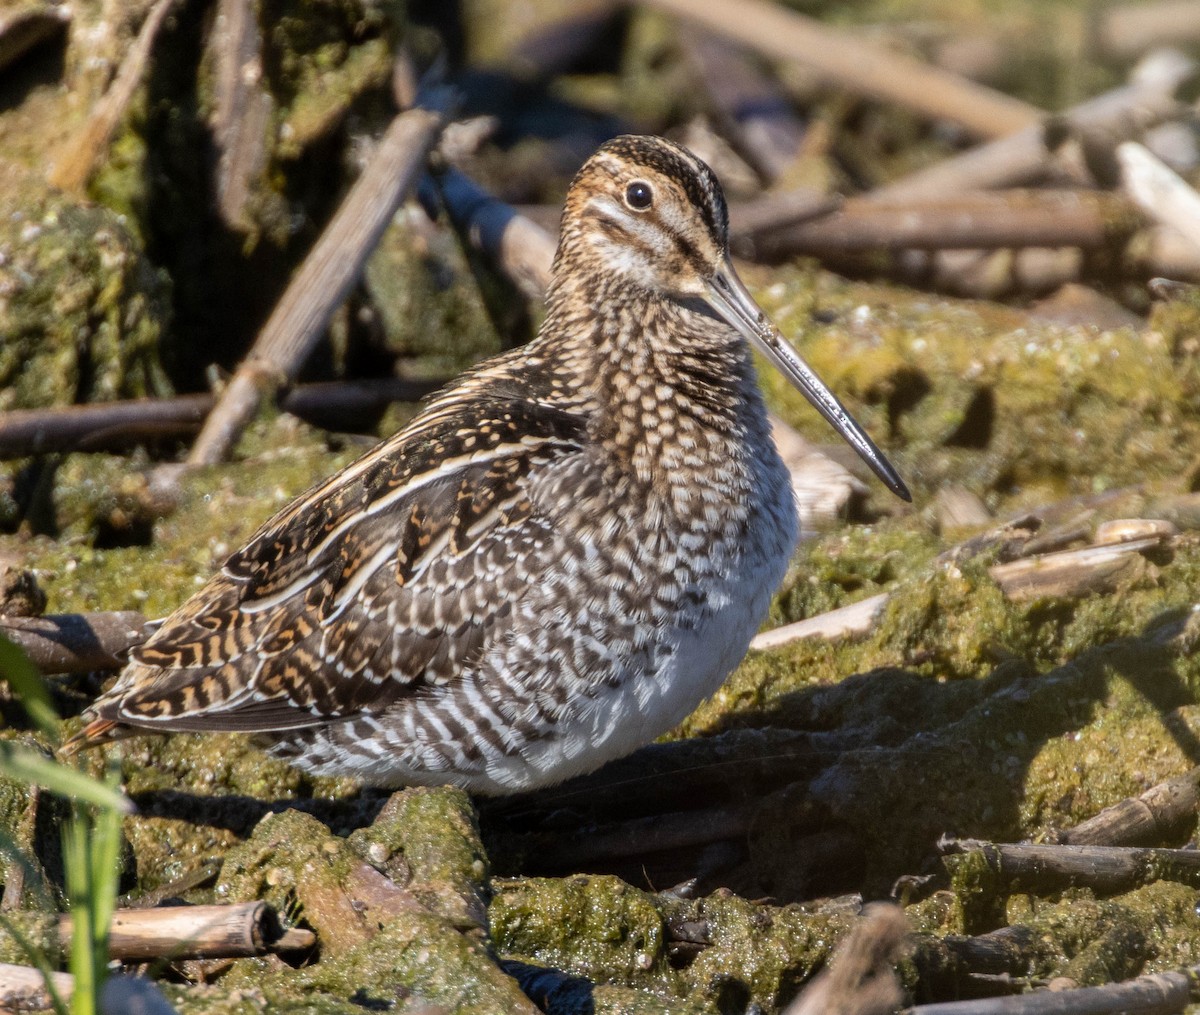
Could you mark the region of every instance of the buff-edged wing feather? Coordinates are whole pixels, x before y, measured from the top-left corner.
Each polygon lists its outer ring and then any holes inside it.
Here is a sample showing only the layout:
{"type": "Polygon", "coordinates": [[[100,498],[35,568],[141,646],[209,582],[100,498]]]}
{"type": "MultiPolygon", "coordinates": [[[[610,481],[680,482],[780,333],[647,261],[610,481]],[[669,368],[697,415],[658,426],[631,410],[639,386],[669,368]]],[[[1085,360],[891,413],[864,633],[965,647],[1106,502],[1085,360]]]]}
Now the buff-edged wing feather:
{"type": "Polygon", "coordinates": [[[586,434],[580,417],[528,400],[470,397],[470,415],[457,411],[467,398],[453,390],[427,408],[409,427],[275,516],[207,584],[131,654],[131,662],[116,685],[92,708],[97,733],[105,720],[165,730],[276,732],[320,725],[332,719],[383,711],[401,697],[453,680],[492,639],[503,636],[512,601],[496,595],[495,575],[511,568],[511,556],[524,551],[528,568],[553,567],[553,560],[536,560],[540,519],[528,477],[579,454],[586,434]]]}

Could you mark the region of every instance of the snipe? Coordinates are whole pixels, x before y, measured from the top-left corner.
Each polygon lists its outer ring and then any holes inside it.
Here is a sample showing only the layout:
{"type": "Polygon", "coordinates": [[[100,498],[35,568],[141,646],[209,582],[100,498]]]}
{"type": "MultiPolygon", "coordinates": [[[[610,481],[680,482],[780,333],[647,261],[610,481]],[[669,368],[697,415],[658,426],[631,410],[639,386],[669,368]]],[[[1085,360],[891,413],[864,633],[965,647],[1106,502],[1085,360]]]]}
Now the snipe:
{"type": "Polygon", "coordinates": [[[621,137],[602,146],[580,170],[569,191],[544,324],[536,342],[475,367],[439,394],[402,431],[277,514],[139,648],[113,688],[96,702],[75,747],[138,730],[237,730],[260,734],[273,752],[312,772],[350,774],[379,785],[453,783],[479,793],[506,793],[553,783],[628,753],[673,726],[716,689],[742,658],[794,548],[797,525],[789,478],[772,444],[751,358],[752,343],[792,381],[897,495],[909,498],[903,482],[873,443],[766,319],[738,278],[727,253],[727,209],[717,180],[705,164],[678,145],[652,137],[621,137]]]}

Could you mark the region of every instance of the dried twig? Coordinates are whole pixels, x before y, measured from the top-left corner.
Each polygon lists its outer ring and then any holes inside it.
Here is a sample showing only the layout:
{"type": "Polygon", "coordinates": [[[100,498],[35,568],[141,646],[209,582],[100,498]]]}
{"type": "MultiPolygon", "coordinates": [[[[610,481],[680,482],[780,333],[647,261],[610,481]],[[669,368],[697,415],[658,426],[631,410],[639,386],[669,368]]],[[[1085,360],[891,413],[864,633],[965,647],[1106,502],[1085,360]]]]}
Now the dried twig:
{"type": "MultiPolygon", "coordinates": [[[[212,394],[194,394],[160,399],[140,399],[40,409],[12,410],[0,416],[0,460],[57,452],[118,450],[146,440],[195,434],[217,400],[212,394]]],[[[292,388],[281,401],[280,408],[308,421],[337,428],[348,428],[347,418],[361,418],[377,413],[394,402],[417,402],[443,382],[380,378],[349,381],[321,382],[292,388]]]]}
{"type": "Polygon", "coordinates": [[[777,180],[796,159],[804,139],[805,127],[774,81],[767,76],[741,52],[724,39],[690,25],[685,25],[680,37],[697,83],[707,93],[721,131],[768,185],[777,180]]]}
{"type": "Polygon", "coordinates": [[[714,0],[701,4],[688,0],[648,0],[650,5],[696,23],[774,57],[800,61],[827,81],[857,93],[903,105],[934,118],[951,121],[982,137],[1003,137],[1040,121],[1042,112],[1020,101],[955,75],[838,31],[764,0],[714,0]]]}
{"type": "Polygon", "coordinates": [[[48,180],[51,185],[69,191],[81,192],[104,154],[115,129],[123,117],[143,77],[159,31],[177,0],[157,0],[144,22],[134,43],[123,60],[119,71],[109,88],[93,109],[80,132],[68,142],[50,168],[48,180]]]}
{"type": "Polygon", "coordinates": [[[929,249],[976,249],[1071,246],[1086,249],[1103,248],[1133,233],[1139,216],[1127,203],[1110,195],[1081,191],[1051,190],[1011,191],[979,192],[936,198],[882,201],[871,196],[846,200],[840,208],[823,217],[757,234],[755,241],[756,252],[767,259],[800,254],[826,256],[882,249],[916,248],[929,249]]]}
{"type": "Polygon", "coordinates": [[[1148,2],[1116,4],[1102,8],[1099,12],[1099,21],[1095,33],[1100,48],[1108,55],[1118,58],[1134,57],[1158,45],[1183,46],[1200,41],[1200,0],[1152,0],[1148,2]]]}
{"type": "Polygon", "coordinates": [[[1060,840],[1064,844],[1128,846],[1162,842],[1177,834],[1187,834],[1195,825],[1197,811],[1200,806],[1200,767],[1186,774],[1156,785],[1138,797],[1125,799],[1103,810],[1091,818],[1062,833],[1060,840]]]}
{"type": "Polygon", "coordinates": [[[755,650],[769,650],[797,641],[813,637],[831,639],[866,633],[872,628],[888,602],[891,593],[881,593],[866,599],[790,624],[758,634],[752,641],[750,647],[755,650]]]}
{"type": "Polygon", "coordinates": [[[985,860],[1003,888],[1025,892],[1055,892],[1071,887],[1085,887],[1104,894],[1115,894],[1158,880],[1170,880],[1200,888],[1200,851],[1195,850],[1077,845],[1005,844],[947,838],[938,842],[942,854],[977,854],[985,860]]]}
{"type": "MultiPolygon", "coordinates": [[[[957,192],[1026,184],[1041,176],[1052,159],[1052,146],[1048,144],[1046,127],[1039,123],[1004,138],[977,147],[912,174],[874,191],[872,196],[879,200],[934,198],[957,192]]],[[[1169,52],[1149,56],[1131,83],[1086,101],[1053,118],[1057,133],[1102,134],[1116,141],[1131,137],[1176,112],[1179,107],[1178,92],[1196,74],[1196,64],[1177,53],[1169,52]]]]}
{"type": "Polygon", "coordinates": [[[1200,194],[1145,147],[1135,142],[1127,141],[1117,147],[1117,157],[1122,169],[1122,184],[1131,199],[1149,216],[1164,226],[1176,229],[1200,252],[1200,194]]]}
{"type": "MultiPolygon", "coordinates": [[[[32,967],[0,962],[0,1012],[43,1011],[52,1007],[51,998],[41,971],[32,967]]],[[[74,978],[71,974],[52,972],[51,976],[57,995],[65,1001],[74,993],[74,978]]]]}
{"type": "Polygon", "coordinates": [[[0,633],[19,646],[43,674],[77,673],[117,668],[122,665],[122,657],[130,648],[143,642],[149,635],[146,618],[134,611],[48,615],[34,618],[0,617],[0,633]]]}
{"type": "Polygon", "coordinates": [[[1177,1015],[1189,1004],[1192,969],[1190,973],[1176,972],[1146,975],[1132,980],[1100,986],[1058,991],[1041,991],[1017,996],[935,1003],[905,1009],[903,1015],[1177,1015]]]}
{"type": "Polygon", "coordinates": [[[539,301],[544,298],[557,243],[551,234],[504,202],[494,197],[457,169],[449,168],[438,177],[442,199],[457,229],[473,246],[496,264],[504,274],[527,298],[539,301]]]}
{"type": "Polygon", "coordinates": [[[385,133],[366,168],[292,280],[288,288],[209,417],[188,458],[189,465],[213,464],[226,457],[265,395],[294,378],[324,330],[334,310],[342,303],[400,202],[414,182],[448,114],[452,93],[440,88],[430,92],[426,104],[397,115],[385,133]]]}
{"type": "Polygon", "coordinates": [[[213,54],[213,110],[210,125],[219,157],[216,172],[217,207],[224,222],[234,229],[246,229],[246,205],[254,178],[262,172],[267,156],[266,139],[272,108],[271,96],[261,83],[263,70],[261,52],[262,40],[254,5],[250,0],[219,0],[214,26],[208,42],[209,52],[213,54]]]}

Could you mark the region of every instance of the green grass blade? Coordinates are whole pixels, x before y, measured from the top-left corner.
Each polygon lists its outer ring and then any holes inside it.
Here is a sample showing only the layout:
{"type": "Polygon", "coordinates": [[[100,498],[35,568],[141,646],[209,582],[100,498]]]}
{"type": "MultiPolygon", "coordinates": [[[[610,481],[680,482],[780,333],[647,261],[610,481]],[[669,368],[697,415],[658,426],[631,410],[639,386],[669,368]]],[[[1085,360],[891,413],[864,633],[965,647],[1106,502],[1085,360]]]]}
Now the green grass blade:
{"type": "Polygon", "coordinates": [[[38,751],[11,741],[0,741],[0,773],[14,779],[35,784],[47,790],[78,801],[90,803],[102,808],[114,809],[120,813],[133,813],[133,803],[113,785],[100,782],[73,768],[46,757],[38,751]]]}
{"type": "MultiPolygon", "coordinates": [[[[93,909],[93,931],[96,955],[101,966],[107,966],[109,928],[111,924],[119,885],[122,838],[122,814],[116,808],[101,808],[94,817],[91,846],[93,909]]],[[[120,778],[119,766],[110,763],[106,776],[106,785],[116,794],[120,778]]]]}
{"type": "Polygon", "coordinates": [[[39,672],[23,651],[8,639],[0,634],[0,677],[9,683],[26,712],[38,729],[57,742],[60,721],[52,702],[50,694],[39,672]]]}
{"type": "Polygon", "coordinates": [[[89,852],[87,820],[78,808],[63,830],[63,857],[72,924],[72,932],[69,967],[75,981],[71,1004],[71,1015],[95,1015],[99,986],[96,968],[94,943],[95,931],[93,922],[94,901],[89,852]]]}

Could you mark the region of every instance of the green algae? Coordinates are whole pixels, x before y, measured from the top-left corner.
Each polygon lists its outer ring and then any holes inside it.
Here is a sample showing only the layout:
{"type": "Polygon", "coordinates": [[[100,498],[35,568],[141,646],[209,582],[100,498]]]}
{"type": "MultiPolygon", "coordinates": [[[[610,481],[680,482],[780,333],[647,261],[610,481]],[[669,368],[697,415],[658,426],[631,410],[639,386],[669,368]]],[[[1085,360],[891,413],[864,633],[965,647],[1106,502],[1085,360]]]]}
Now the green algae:
{"type": "Polygon", "coordinates": [[[55,914],[27,911],[7,913],[0,921],[0,962],[19,965],[29,965],[40,958],[53,968],[62,962],[64,955],[58,930],[58,919],[55,914]]]}
{"type": "Polygon", "coordinates": [[[468,795],[459,790],[415,788],[393,796],[368,828],[357,830],[348,837],[350,846],[394,881],[408,889],[428,909],[461,929],[486,929],[489,890],[488,864],[468,795]]]}
{"type": "Polygon", "coordinates": [[[103,209],[75,204],[30,179],[6,195],[0,207],[0,319],[3,323],[4,342],[0,344],[0,410],[58,405],[167,393],[158,358],[158,345],[169,320],[168,281],[147,262],[132,235],[118,217],[103,209]]]}
{"type": "MultiPolygon", "coordinates": [[[[657,991],[674,997],[668,1010],[740,1011],[753,1002],[772,1010],[791,999],[809,976],[827,962],[832,949],[852,920],[846,913],[822,914],[796,906],[779,907],[755,904],[724,890],[698,900],[682,900],[640,892],[615,877],[582,875],[559,879],[534,878],[497,881],[491,910],[493,938],[500,953],[520,961],[560,969],[600,984],[657,991]],[[709,943],[690,964],[675,970],[665,958],[665,922],[669,920],[705,925],[709,943]]],[[[651,997],[646,1004],[662,1003],[651,997]]]]}
{"type": "MultiPolygon", "coordinates": [[[[872,634],[849,643],[804,642],[750,657],[720,693],[693,716],[679,733],[704,734],[739,726],[848,731],[860,735],[859,747],[828,759],[821,776],[763,804],[763,815],[805,805],[865,843],[867,890],[886,891],[896,874],[917,869],[943,832],[1011,839],[1048,834],[1190,766],[1187,732],[1197,730],[1196,671],[1183,621],[1194,599],[1200,551],[1188,538],[1119,594],[1018,604],[1008,601],[987,573],[992,557],[937,562],[943,544],[920,513],[881,519],[866,528],[825,534],[802,549],[774,615],[781,622],[883,591],[897,593],[872,634]]],[[[756,907],[735,898],[704,900],[714,943],[683,971],[666,961],[663,903],[612,878],[587,877],[498,886],[490,911],[493,942],[502,955],[570,971],[612,990],[614,1011],[676,1003],[714,1012],[743,997],[776,1009],[821,964],[845,927],[794,907],[756,907]]],[[[304,426],[264,420],[246,443],[246,459],[187,481],[176,513],[155,522],[152,546],[100,550],[77,541],[64,549],[33,543],[53,609],[132,605],[157,613],[177,605],[261,519],[345,458],[304,426]]],[[[480,922],[467,918],[487,896],[486,860],[458,802],[417,794],[386,821],[343,840],[315,818],[286,818],[296,864],[271,851],[245,866],[237,894],[270,899],[303,919],[316,899],[337,898],[355,862],[376,863],[446,922],[419,930],[452,945],[450,969],[478,954],[447,934],[480,922]],[[456,830],[448,841],[412,839],[418,817],[456,830]],[[284,872],[306,870],[308,906],[284,872]]],[[[284,802],[319,789],[236,738],[177,737],[123,746],[131,788],[146,797],[195,786],[214,799],[230,793],[284,802]]],[[[213,856],[236,853],[259,836],[208,825],[190,838],[186,826],[217,811],[180,816],[148,815],[128,832],[146,886],[160,884],[213,856]]],[[[409,949],[411,928],[388,937],[385,929],[324,955],[306,985],[332,1012],[378,968],[359,964],[371,947],[409,949]]],[[[1153,938],[1122,936],[1111,919],[1049,967],[1094,981],[1108,970],[1128,972],[1138,964],[1113,965],[1116,954],[1154,960],[1153,938]]],[[[788,885],[788,840],[759,833],[748,861],[729,878],[740,885],[788,885]]],[[[266,1011],[296,1003],[288,972],[255,959],[229,975],[226,992],[261,990],[266,1011]]],[[[942,931],[995,927],[1006,916],[980,883],[974,901],[936,918],[942,931]]],[[[1027,493],[995,490],[996,509],[1021,503],[1027,493]]],[[[1159,481],[1133,507],[1181,489],[1159,481]]],[[[384,957],[399,977],[410,975],[413,959],[384,957]]],[[[1170,954],[1184,954],[1186,925],[1181,925],[1170,954]]]]}
{"type": "Polygon", "coordinates": [[[495,882],[495,896],[489,909],[493,938],[499,951],[509,957],[567,971],[598,982],[615,982],[631,986],[651,986],[668,974],[663,918],[646,894],[611,876],[578,876],[561,879],[524,879],[495,882]]]}
{"type": "Polygon", "coordinates": [[[348,842],[315,818],[292,809],[263,818],[246,841],[227,851],[214,895],[226,901],[265,898],[279,910],[314,927],[321,943],[321,962],[296,972],[256,959],[242,960],[223,978],[223,986],[259,989],[293,999],[324,995],[361,1004],[387,1003],[411,995],[467,1015],[493,1011],[534,1012],[513,980],[496,967],[480,939],[459,932],[462,926],[479,926],[485,916],[480,902],[472,909],[463,897],[464,890],[478,897],[483,866],[467,798],[460,791],[439,789],[401,793],[371,828],[361,830],[348,842]],[[365,864],[364,855],[402,879],[400,884],[365,864]],[[390,856],[370,846],[392,845],[390,856]]]}
{"type": "MultiPolygon", "coordinates": [[[[872,432],[903,447],[895,456],[912,487],[930,493],[950,481],[971,485],[992,507],[1027,505],[1063,496],[1176,477],[1200,439],[1195,417],[1182,410],[1193,402],[1195,358],[1179,357],[1157,331],[1034,325],[1016,311],[965,302],[935,300],[898,290],[840,283],[782,268],[760,294],[765,309],[872,432]],[[829,322],[817,330],[811,320],[815,309],[829,322]]],[[[770,370],[762,378],[775,404],[787,419],[817,439],[829,439],[801,398],[770,370]]]]}
{"type": "Polygon", "coordinates": [[[435,377],[453,376],[484,357],[500,352],[500,341],[456,236],[450,231],[430,237],[421,236],[406,222],[390,225],[366,265],[365,282],[379,316],[383,347],[393,354],[409,357],[420,362],[423,375],[435,377]]]}

